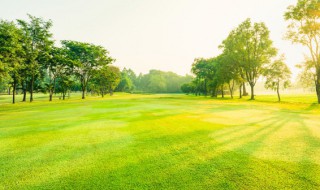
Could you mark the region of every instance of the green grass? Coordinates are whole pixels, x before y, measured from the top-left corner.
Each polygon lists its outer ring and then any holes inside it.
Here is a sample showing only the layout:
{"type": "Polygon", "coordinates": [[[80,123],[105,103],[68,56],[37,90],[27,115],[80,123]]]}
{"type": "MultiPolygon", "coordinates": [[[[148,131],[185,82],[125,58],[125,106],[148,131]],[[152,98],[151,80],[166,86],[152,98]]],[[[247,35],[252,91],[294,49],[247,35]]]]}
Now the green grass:
{"type": "Polygon", "coordinates": [[[256,101],[233,99],[217,99],[180,95],[137,95],[115,94],[115,96],[102,98],[90,97],[84,101],[77,95],[65,101],[47,102],[47,95],[38,95],[34,103],[19,103],[11,106],[8,96],[0,96],[0,189],[320,189],[320,108],[314,96],[283,96],[284,103],[276,103],[276,96],[259,96],[256,101]]]}

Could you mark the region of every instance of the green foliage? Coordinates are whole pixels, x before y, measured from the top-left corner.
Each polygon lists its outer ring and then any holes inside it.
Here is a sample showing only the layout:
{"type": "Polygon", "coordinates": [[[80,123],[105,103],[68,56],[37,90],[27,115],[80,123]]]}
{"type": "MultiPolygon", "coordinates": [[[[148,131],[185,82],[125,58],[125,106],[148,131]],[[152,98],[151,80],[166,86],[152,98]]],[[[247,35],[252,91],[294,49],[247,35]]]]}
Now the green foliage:
{"type": "Polygon", "coordinates": [[[23,80],[29,85],[30,89],[29,88],[30,94],[30,102],[34,101],[33,100],[33,91],[38,88],[41,88],[39,84],[44,77],[45,73],[44,66],[49,59],[49,53],[53,45],[52,34],[49,29],[53,26],[51,21],[46,21],[41,18],[34,17],[34,16],[29,15],[29,21],[17,20],[20,27],[23,33],[22,44],[25,54],[25,69],[22,75],[23,80]]]}
{"type": "MultiPolygon", "coordinates": [[[[302,44],[308,48],[309,52],[309,56],[308,61],[312,61],[312,67],[315,71],[315,83],[316,91],[318,99],[318,103],[320,104],[320,46],[320,2],[317,0],[298,0],[297,5],[288,7],[287,11],[283,17],[289,22],[288,29],[286,36],[286,38],[290,40],[294,43],[302,44]]],[[[303,70],[302,76],[305,76],[305,74],[312,71],[303,70]]]]}
{"type": "Polygon", "coordinates": [[[195,87],[194,83],[185,83],[187,84],[183,84],[181,87],[181,91],[186,94],[187,94],[187,95],[195,92],[195,87]]]}
{"type": "Polygon", "coordinates": [[[82,42],[72,41],[62,41],[62,46],[66,49],[68,53],[69,59],[71,59],[73,63],[73,70],[76,75],[79,79],[81,83],[82,93],[82,99],[85,99],[85,93],[87,89],[88,83],[94,71],[99,69],[102,67],[112,63],[115,60],[108,56],[109,53],[104,47],[82,42]]]}
{"type": "Polygon", "coordinates": [[[192,80],[192,77],[187,75],[188,76],[181,76],[176,74],[172,72],[166,72],[158,70],[150,70],[148,74],[142,75],[140,77],[140,81],[138,87],[137,85],[137,90],[140,90],[144,92],[153,93],[181,93],[181,85],[188,83],[192,80]]]}
{"type": "Polygon", "coordinates": [[[265,88],[275,90],[273,91],[277,91],[278,97],[279,102],[280,100],[280,95],[279,91],[281,87],[285,89],[285,88],[289,87],[290,83],[291,72],[287,65],[284,62],[284,57],[283,55],[280,59],[276,60],[266,68],[265,69],[264,74],[266,78],[265,87],[265,88]]]}
{"type": "Polygon", "coordinates": [[[98,70],[95,70],[93,74],[92,87],[98,91],[102,96],[103,97],[105,93],[110,93],[110,95],[113,95],[113,92],[118,85],[120,81],[121,73],[119,68],[118,67],[106,65],[107,66],[104,66],[98,70]]]}
{"type": "MultiPolygon", "coordinates": [[[[239,74],[245,76],[246,81],[250,84],[251,90],[251,99],[254,99],[254,87],[259,77],[263,72],[264,66],[270,62],[270,59],[276,55],[277,51],[273,46],[269,36],[269,31],[263,22],[257,23],[252,24],[250,19],[248,19],[242,23],[233,31],[231,33],[228,38],[232,38],[224,41],[223,47],[227,57],[230,52],[230,59],[233,60],[237,59],[237,63],[238,67],[241,67],[239,74]],[[235,41],[235,44],[232,44],[231,41],[235,41]]],[[[243,79],[245,77],[240,77],[243,79]]]]}
{"type": "Polygon", "coordinates": [[[135,88],[134,87],[132,76],[136,76],[134,75],[130,75],[131,71],[127,72],[129,71],[125,68],[121,71],[121,78],[119,83],[117,87],[116,86],[116,91],[123,92],[133,92],[131,91],[135,88]]]}
{"type": "Polygon", "coordinates": [[[22,69],[25,67],[24,62],[25,53],[22,46],[21,42],[22,38],[22,31],[12,22],[4,21],[0,21],[0,81],[3,81],[4,78],[7,78],[7,80],[13,88],[13,98],[12,102],[15,103],[15,97],[17,86],[22,79],[20,74],[22,69]]]}

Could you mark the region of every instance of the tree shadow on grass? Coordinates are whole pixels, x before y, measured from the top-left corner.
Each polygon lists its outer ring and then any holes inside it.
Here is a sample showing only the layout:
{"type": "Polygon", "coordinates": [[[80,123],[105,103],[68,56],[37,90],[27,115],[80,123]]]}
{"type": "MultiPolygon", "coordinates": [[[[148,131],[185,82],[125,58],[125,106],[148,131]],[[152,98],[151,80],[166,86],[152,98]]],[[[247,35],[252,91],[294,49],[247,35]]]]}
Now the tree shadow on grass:
{"type": "MultiPolygon", "coordinates": [[[[320,167],[312,161],[306,163],[292,163],[274,160],[266,160],[255,157],[254,153],[264,148],[267,139],[281,129],[287,122],[298,122],[298,115],[295,117],[287,117],[286,113],[280,113],[266,119],[243,126],[233,126],[232,128],[216,134],[214,130],[199,130],[187,133],[166,135],[163,134],[158,137],[140,139],[138,144],[132,143],[124,150],[112,152],[108,151],[94,158],[98,164],[87,168],[83,168],[66,176],[62,175],[53,181],[45,180],[37,184],[28,186],[27,188],[37,188],[42,187],[83,189],[84,188],[99,189],[103,188],[108,189],[282,189],[286,188],[293,189],[315,189],[319,188],[319,183],[318,178],[311,177],[320,167]],[[110,168],[107,164],[114,164],[119,165],[114,168],[110,168]],[[251,130],[243,130],[247,127],[253,128],[251,130]],[[297,121],[291,120],[296,117],[297,121]],[[296,171],[297,166],[300,170],[296,171]],[[306,169],[310,172],[308,175],[306,169]]],[[[316,139],[311,139],[309,143],[311,147],[317,146],[320,140],[316,139]]],[[[304,138],[309,139],[310,134],[306,132],[304,138]]],[[[68,162],[77,162],[77,160],[69,159],[68,162]]],[[[305,153],[313,150],[306,148],[305,153]]]]}

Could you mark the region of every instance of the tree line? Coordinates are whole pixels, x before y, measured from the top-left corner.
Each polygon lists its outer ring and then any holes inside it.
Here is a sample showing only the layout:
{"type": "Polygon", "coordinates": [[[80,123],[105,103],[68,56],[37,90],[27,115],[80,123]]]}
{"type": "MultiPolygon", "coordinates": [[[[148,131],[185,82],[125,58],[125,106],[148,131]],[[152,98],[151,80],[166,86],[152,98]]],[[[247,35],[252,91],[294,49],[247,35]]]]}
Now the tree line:
{"type": "MultiPolygon", "coordinates": [[[[192,66],[191,72],[195,75],[195,79],[191,83],[183,84],[182,89],[185,93],[191,93],[207,95],[210,94],[213,98],[220,94],[224,97],[226,89],[233,99],[235,87],[239,89],[239,97],[248,95],[246,88],[246,83],[250,88],[251,101],[255,99],[255,94],[254,89],[258,79],[262,76],[265,77],[265,88],[276,91],[280,102],[280,88],[287,88],[290,84],[291,71],[285,63],[285,59],[284,55],[278,55],[278,52],[269,36],[270,32],[263,22],[254,23],[248,18],[236,28],[231,31],[228,36],[219,47],[222,51],[221,55],[211,58],[196,58],[192,66]]],[[[316,0],[298,0],[297,4],[288,7],[284,15],[285,20],[289,23],[287,27],[288,29],[285,38],[295,43],[301,44],[307,47],[310,53],[304,62],[297,65],[298,68],[304,69],[299,76],[299,80],[306,84],[312,83],[315,87],[318,100],[320,104],[320,11],[320,3],[316,0]]]]}
{"type": "Polygon", "coordinates": [[[106,94],[112,95],[114,91],[125,92],[170,93],[181,93],[180,85],[192,81],[192,76],[180,76],[172,72],[167,72],[156,70],[152,70],[145,75],[141,74],[137,75],[130,69],[124,68],[121,72],[119,68],[112,65],[115,61],[104,47],[89,43],[67,40],[62,40],[59,47],[55,45],[53,35],[50,31],[53,23],[28,14],[28,20],[20,20],[12,21],[0,20],[0,90],[8,90],[12,97],[12,103],[16,103],[16,95],[19,90],[23,95],[22,102],[27,101],[27,95],[29,92],[29,100],[31,103],[34,99],[34,92],[41,92],[49,94],[49,101],[52,101],[53,95],[59,93],[63,100],[70,91],[81,91],[83,100],[87,93],[96,94],[103,96],[106,94]]]}
{"type": "Polygon", "coordinates": [[[102,94],[113,89],[116,81],[118,69],[109,65],[115,61],[104,47],[89,43],[65,40],[61,41],[61,47],[55,46],[50,30],[52,26],[52,22],[43,20],[44,19],[28,15],[29,19],[27,21],[18,19],[16,22],[3,20],[0,21],[0,80],[7,82],[12,90],[12,102],[15,103],[16,90],[21,90],[23,95],[22,101],[26,101],[28,91],[30,95],[29,100],[32,103],[34,92],[49,92],[49,101],[52,101],[53,94],[57,92],[61,92],[64,100],[66,92],[74,85],[76,79],[82,91],[82,99],[85,99],[85,95],[88,88],[89,81],[95,81],[95,89],[99,90],[102,94]],[[108,81],[108,86],[101,82],[102,79],[108,81]]]}
{"type": "Polygon", "coordinates": [[[28,20],[23,20],[19,19],[15,21],[0,20],[0,88],[6,88],[12,96],[12,103],[16,103],[16,95],[19,90],[23,95],[22,102],[27,101],[27,95],[29,92],[29,100],[31,103],[34,99],[34,92],[43,92],[49,94],[49,101],[52,101],[53,95],[59,93],[64,100],[69,91],[81,91],[83,100],[87,93],[97,94],[103,97],[106,93],[112,95],[114,91],[127,92],[172,93],[177,93],[181,92],[180,85],[191,81],[191,76],[180,76],[174,73],[155,70],[151,70],[148,74],[141,74],[137,76],[131,69],[124,68],[121,72],[119,68],[112,65],[115,61],[104,47],[89,43],[67,40],[62,40],[59,47],[54,44],[53,35],[50,31],[53,23],[28,14],[28,20]]]}
{"type": "Polygon", "coordinates": [[[119,84],[116,89],[116,91],[124,92],[137,93],[182,93],[181,86],[183,84],[188,83],[192,81],[193,77],[189,75],[181,76],[175,73],[171,72],[166,72],[158,70],[150,70],[149,73],[136,75],[131,69],[124,68],[121,73],[121,80],[119,84]]]}

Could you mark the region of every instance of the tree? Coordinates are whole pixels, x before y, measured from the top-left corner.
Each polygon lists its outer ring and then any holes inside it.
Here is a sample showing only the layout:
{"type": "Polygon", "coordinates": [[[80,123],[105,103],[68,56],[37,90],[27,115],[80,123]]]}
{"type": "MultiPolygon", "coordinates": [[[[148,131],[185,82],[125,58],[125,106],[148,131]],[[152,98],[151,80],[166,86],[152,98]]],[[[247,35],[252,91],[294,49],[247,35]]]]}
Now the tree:
{"type": "Polygon", "coordinates": [[[280,87],[287,88],[290,84],[291,71],[290,70],[286,64],[284,62],[284,56],[283,56],[279,59],[274,61],[269,67],[265,69],[264,74],[266,78],[265,86],[267,89],[271,89],[277,92],[278,98],[279,103],[281,99],[280,96],[280,87]]]}
{"type": "Polygon", "coordinates": [[[45,21],[41,18],[34,17],[34,16],[29,15],[29,22],[22,20],[17,20],[23,32],[24,39],[22,45],[26,54],[25,55],[26,71],[25,69],[26,74],[24,79],[30,86],[30,102],[34,101],[33,100],[33,94],[36,80],[44,75],[43,73],[43,65],[48,59],[48,54],[53,44],[52,35],[49,30],[52,26],[52,21],[45,21]]]}
{"type": "Polygon", "coordinates": [[[45,65],[47,72],[49,81],[46,84],[47,89],[49,92],[49,101],[52,101],[53,94],[55,93],[56,84],[56,80],[60,77],[65,79],[63,80],[66,80],[67,76],[65,76],[72,73],[72,61],[68,58],[66,49],[62,48],[53,47],[50,52],[49,55],[49,59],[46,63],[45,65]]]}
{"type": "Polygon", "coordinates": [[[269,37],[269,31],[263,22],[257,23],[252,24],[250,19],[248,19],[240,24],[237,29],[234,30],[231,36],[236,43],[233,47],[233,58],[236,58],[239,62],[239,66],[243,69],[243,73],[245,77],[251,88],[251,100],[254,100],[254,87],[258,79],[263,71],[263,67],[270,62],[270,59],[276,55],[277,51],[273,46],[271,41],[269,37]]]}
{"type": "Polygon", "coordinates": [[[133,82],[128,73],[126,68],[124,68],[121,72],[121,78],[119,83],[117,87],[116,86],[116,91],[125,92],[130,92],[132,91],[134,87],[133,82]]]}
{"type": "Polygon", "coordinates": [[[312,60],[306,60],[304,63],[296,65],[297,68],[302,69],[301,73],[299,73],[298,80],[302,87],[306,88],[313,87],[313,88],[316,86],[317,82],[317,77],[313,62],[312,60]]]}
{"type": "Polygon", "coordinates": [[[315,82],[316,92],[319,105],[320,103],[320,4],[318,0],[298,0],[297,4],[288,7],[287,11],[283,17],[289,22],[288,29],[286,36],[286,38],[292,41],[292,43],[297,43],[307,47],[309,51],[310,59],[312,63],[312,66],[315,70],[316,77],[315,82]]]}
{"type": "Polygon", "coordinates": [[[88,83],[92,76],[94,70],[96,70],[100,68],[113,62],[114,60],[109,56],[109,52],[103,47],[101,46],[97,46],[92,44],[74,41],[62,41],[62,43],[63,47],[67,49],[69,58],[73,61],[73,66],[74,72],[76,75],[80,80],[82,92],[82,99],[85,99],[85,94],[87,89],[88,83]]]}
{"type": "MultiPolygon", "coordinates": [[[[239,48],[241,50],[241,46],[243,46],[242,41],[242,40],[239,36],[239,34],[236,29],[230,32],[228,36],[222,43],[219,47],[219,48],[223,50],[223,56],[225,61],[231,72],[228,74],[231,74],[233,79],[232,84],[235,82],[239,83],[239,97],[242,98],[242,96],[246,96],[249,94],[246,92],[245,81],[246,83],[246,78],[242,60],[245,55],[244,52],[240,51],[239,52],[239,48]]],[[[229,88],[233,86],[229,83],[229,88]]],[[[233,91],[231,88],[229,92],[233,91]]]]}
{"type": "Polygon", "coordinates": [[[11,83],[13,91],[12,96],[12,102],[14,105],[15,101],[15,98],[17,86],[19,83],[20,79],[20,75],[19,73],[22,67],[24,52],[21,45],[22,34],[20,29],[12,22],[5,21],[1,20],[3,21],[0,21],[0,75],[4,76],[6,74],[10,75],[11,80],[10,84],[11,83]]]}
{"type": "Polygon", "coordinates": [[[181,86],[181,91],[186,94],[189,95],[187,94],[194,93],[194,90],[195,88],[193,83],[186,83],[181,86]]]}
{"type": "Polygon", "coordinates": [[[94,84],[101,94],[102,98],[108,92],[112,97],[114,89],[117,87],[118,83],[119,85],[121,75],[120,70],[118,67],[112,66],[105,66],[100,69],[95,71],[93,75],[93,82],[94,84]]]}

